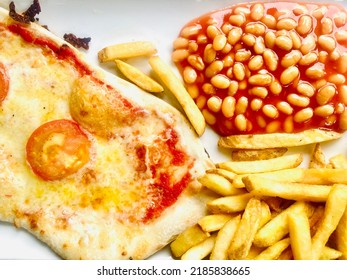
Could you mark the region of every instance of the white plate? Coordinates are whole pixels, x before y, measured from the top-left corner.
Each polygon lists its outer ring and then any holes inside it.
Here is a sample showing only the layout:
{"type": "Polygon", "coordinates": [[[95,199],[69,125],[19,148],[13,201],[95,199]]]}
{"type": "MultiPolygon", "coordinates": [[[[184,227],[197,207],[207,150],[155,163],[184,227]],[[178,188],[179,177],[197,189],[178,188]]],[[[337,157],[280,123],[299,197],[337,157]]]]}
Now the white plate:
{"type": "MultiPolygon", "coordinates": [[[[40,23],[46,25],[52,32],[61,37],[66,33],[73,33],[80,37],[92,37],[90,48],[86,53],[87,59],[92,63],[98,65],[97,52],[106,45],[137,40],[150,40],[157,46],[159,55],[169,63],[173,42],[182,26],[192,19],[212,10],[229,6],[236,3],[246,1],[208,0],[149,0],[145,1],[137,0],[122,1],[118,0],[40,0],[42,11],[39,16],[40,23]]],[[[0,259],[60,259],[49,248],[22,229],[17,229],[11,225],[0,222],[0,259]]],[[[228,153],[217,149],[217,137],[209,128],[201,138],[212,159],[216,162],[228,159],[228,153]]],[[[347,134],[343,138],[333,143],[323,145],[324,152],[329,156],[341,153],[347,154],[347,134]]],[[[154,259],[170,259],[171,257],[167,248],[150,257],[154,259]]],[[[24,10],[33,2],[29,0],[21,1],[17,0],[16,5],[18,11],[24,10]]],[[[145,71],[149,71],[149,66],[145,63],[135,60],[132,62],[145,71]]],[[[0,6],[7,8],[10,1],[6,0],[0,0],[0,6]]],[[[115,73],[115,69],[107,65],[100,65],[106,69],[115,73]]],[[[308,146],[299,150],[310,153],[312,147],[308,146]]],[[[344,0],[330,2],[340,2],[345,5],[344,0]]],[[[329,1],[315,1],[319,2],[327,2],[329,1]]]]}

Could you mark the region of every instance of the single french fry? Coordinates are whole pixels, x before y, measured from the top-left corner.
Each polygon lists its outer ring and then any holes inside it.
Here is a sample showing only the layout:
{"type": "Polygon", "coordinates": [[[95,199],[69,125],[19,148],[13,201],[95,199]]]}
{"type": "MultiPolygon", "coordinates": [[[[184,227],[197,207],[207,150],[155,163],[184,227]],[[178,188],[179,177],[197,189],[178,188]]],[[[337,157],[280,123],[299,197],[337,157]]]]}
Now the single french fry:
{"type": "Polygon", "coordinates": [[[198,222],[198,223],[202,229],[206,232],[211,232],[219,230],[225,225],[225,223],[229,221],[233,216],[234,215],[224,214],[213,214],[211,215],[207,215],[201,218],[198,222]]]}
{"type": "Polygon", "coordinates": [[[269,196],[278,197],[290,200],[295,200],[300,201],[300,200],[316,202],[325,202],[327,199],[332,185],[317,185],[297,183],[279,182],[281,181],[272,180],[256,175],[251,175],[244,178],[243,177],[243,181],[245,185],[247,190],[251,193],[256,196],[269,196]]]}
{"type": "Polygon", "coordinates": [[[270,208],[268,204],[263,201],[261,201],[261,215],[260,213],[261,218],[259,224],[259,228],[260,228],[265,225],[265,224],[271,220],[272,216],[270,208]]]}
{"type": "Polygon", "coordinates": [[[278,260],[291,260],[293,259],[293,255],[291,247],[287,247],[280,255],[277,259],[278,260]]]}
{"type": "Polygon", "coordinates": [[[224,169],[216,168],[212,168],[214,169],[210,169],[206,171],[206,173],[213,174],[217,174],[222,176],[231,182],[232,182],[234,178],[236,175],[235,173],[224,169]]]}
{"type": "Polygon", "coordinates": [[[171,251],[174,257],[178,258],[180,257],[188,250],[192,247],[198,244],[209,237],[211,235],[208,233],[203,231],[200,226],[196,224],[196,225],[193,226],[188,228],[179,235],[178,236],[170,245],[171,251]]]}
{"type": "Polygon", "coordinates": [[[162,86],[144,73],[135,67],[127,63],[117,59],[116,58],[115,62],[118,68],[125,77],[142,89],[148,92],[156,93],[163,92],[164,90],[162,86]]]}
{"type": "Polygon", "coordinates": [[[342,255],[343,254],[339,251],[335,249],[331,248],[327,246],[325,246],[322,251],[321,255],[320,256],[320,260],[334,260],[339,259],[342,255]]]}
{"type": "Polygon", "coordinates": [[[233,184],[227,179],[225,177],[218,174],[208,173],[206,173],[198,179],[201,184],[211,190],[223,196],[235,195],[244,193],[246,191],[233,187],[233,184]]]}
{"type": "Polygon", "coordinates": [[[207,204],[208,210],[212,213],[234,213],[242,211],[245,209],[248,202],[253,196],[253,195],[249,193],[244,193],[246,194],[243,194],[218,198],[208,202],[207,204]]]}
{"type": "Polygon", "coordinates": [[[316,206],[312,215],[309,219],[309,223],[311,235],[312,236],[316,233],[319,223],[323,218],[324,214],[324,205],[318,205],[317,208],[316,206]]]}
{"type": "Polygon", "coordinates": [[[327,141],[336,139],[340,138],[343,134],[332,131],[321,129],[309,129],[302,132],[296,133],[279,133],[259,134],[237,135],[228,136],[219,138],[218,146],[225,148],[240,149],[266,149],[264,148],[295,147],[315,143],[327,141]]]}
{"type": "Polygon", "coordinates": [[[347,260],[347,208],[346,208],[344,213],[340,220],[336,230],[336,244],[337,248],[341,253],[340,259],[345,260],[347,260]]]}
{"type": "Polygon", "coordinates": [[[237,162],[229,161],[216,164],[218,168],[223,168],[238,174],[259,173],[272,171],[284,169],[293,168],[299,166],[303,160],[303,154],[293,154],[291,155],[287,155],[271,159],[266,160],[248,161],[243,161],[237,162]]]}
{"type": "Polygon", "coordinates": [[[343,154],[339,154],[335,156],[334,156],[329,159],[329,161],[333,168],[340,168],[347,169],[347,160],[346,156],[342,155],[343,154]]]}
{"type": "Polygon", "coordinates": [[[310,159],[309,168],[326,168],[327,163],[326,162],[325,156],[321,148],[321,144],[320,143],[316,143],[314,147],[313,152],[310,159]]]}
{"type": "Polygon", "coordinates": [[[290,244],[290,240],[288,237],[277,242],[271,246],[262,251],[259,255],[254,258],[254,260],[277,260],[284,250],[288,248],[290,244]]]}
{"type": "Polygon", "coordinates": [[[214,247],[213,248],[210,257],[211,260],[226,260],[228,257],[228,249],[234,236],[241,218],[241,217],[240,213],[239,215],[235,216],[228,221],[219,231],[216,238],[214,247]]]}
{"type": "Polygon", "coordinates": [[[204,240],[200,243],[194,246],[189,249],[181,256],[181,260],[201,260],[208,256],[211,252],[214,246],[215,242],[216,235],[211,235],[211,236],[204,240]]]}
{"type": "Polygon", "coordinates": [[[168,64],[162,60],[159,56],[153,56],[149,58],[149,63],[154,71],[173,94],[177,99],[187,116],[190,122],[194,128],[197,134],[200,136],[204,133],[206,125],[205,119],[200,110],[195,103],[185,88],[182,82],[178,78],[168,64]]]}
{"type": "Polygon", "coordinates": [[[268,247],[274,244],[282,239],[287,235],[289,231],[288,222],[288,214],[291,213],[295,214],[299,211],[304,211],[309,217],[312,215],[314,208],[312,205],[306,202],[298,201],[293,204],[289,207],[281,212],[267,223],[263,227],[259,229],[254,238],[253,245],[260,247],[268,247]]]}
{"type": "Polygon", "coordinates": [[[338,225],[340,220],[343,215],[347,205],[347,186],[345,185],[335,184],[331,189],[328,198],[326,202],[324,215],[322,220],[319,225],[315,234],[312,238],[312,258],[317,260],[321,257],[322,251],[326,244],[331,234],[334,232],[338,225]]]}
{"type": "Polygon", "coordinates": [[[233,150],[231,154],[231,159],[234,161],[248,161],[261,160],[265,160],[282,156],[288,151],[288,148],[282,147],[284,148],[277,148],[257,149],[247,149],[233,150]]]}
{"type": "Polygon", "coordinates": [[[157,49],[151,42],[145,41],[135,41],[133,42],[129,42],[112,45],[108,46],[104,48],[98,52],[98,57],[100,62],[114,61],[116,59],[123,59],[141,56],[149,56],[157,53],[157,49]]]}
{"type": "Polygon", "coordinates": [[[242,215],[242,217],[235,234],[233,239],[229,247],[228,251],[228,255],[229,259],[236,260],[241,260],[246,258],[252,245],[253,239],[258,229],[260,224],[262,211],[261,207],[261,201],[257,198],[251,198],[247,204],[246,208],[242,215]]]}
{"type": "Polygon", "coordinates": [[[302,210],[295,213],[288,213],[288,220],[289,232],[291,247],[294,259],[301,260],[307,260],[311,259],[311,240],[310,227],[309,220],[306,213],[302,210]]]}

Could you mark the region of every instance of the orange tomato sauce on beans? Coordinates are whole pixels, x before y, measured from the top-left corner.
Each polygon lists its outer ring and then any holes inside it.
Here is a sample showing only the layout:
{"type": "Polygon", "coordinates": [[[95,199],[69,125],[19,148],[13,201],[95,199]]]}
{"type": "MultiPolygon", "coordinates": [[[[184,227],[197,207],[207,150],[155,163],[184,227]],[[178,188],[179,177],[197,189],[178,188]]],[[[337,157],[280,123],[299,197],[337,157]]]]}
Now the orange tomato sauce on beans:
{"type": "Polygon", "coordinates": [[[205,117],[207,123],[220,135],[269,133],[278,132],[297,132],[312,128],[323,128],[341,132],[347,129],[347,25],[347,14],[343,7],[329,4],[313,4],[287,2],[245,3],[208,13],[186,24],[173,44],[172,60],[176,63],[188,91],[205,117]]]}

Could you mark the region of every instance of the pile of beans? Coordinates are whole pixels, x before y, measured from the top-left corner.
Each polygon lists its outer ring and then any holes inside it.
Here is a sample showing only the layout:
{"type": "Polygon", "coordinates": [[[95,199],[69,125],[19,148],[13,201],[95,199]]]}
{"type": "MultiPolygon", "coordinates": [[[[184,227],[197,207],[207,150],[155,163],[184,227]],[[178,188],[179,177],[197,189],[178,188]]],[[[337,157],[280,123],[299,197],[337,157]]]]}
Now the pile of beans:
{"type": "Polygon", "coordinates": [[[347,129],[347,25],[347,13],[342,7],[333,5],[301,4],[290,2],[266,2],[241,4],[212,12],[194,20],[183,27],[178,38],[174,41],[172,57],[183,77],[187,90],[202,112],[208,124],[214,128],[220,135],[284,132],[296,132],[311,128],[319,127],[341,132],[347,129]]]}

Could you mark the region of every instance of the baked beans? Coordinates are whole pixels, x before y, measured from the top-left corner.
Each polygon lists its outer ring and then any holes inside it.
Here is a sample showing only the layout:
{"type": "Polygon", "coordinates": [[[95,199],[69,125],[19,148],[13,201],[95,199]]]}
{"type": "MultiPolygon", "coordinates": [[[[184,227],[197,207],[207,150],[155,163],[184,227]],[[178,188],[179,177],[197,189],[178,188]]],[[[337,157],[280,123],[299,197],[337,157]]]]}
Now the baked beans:
{"type": "Polygon", "coordinates": [[[173,43],[172,59],[178,67],[189,93],[203,113],[207,122],[221,135],[252,133],[294,132],[314,127],[321,127],[338,131],[347,130],[347,13],[341,7],[330,4],[308,4],[278,1],[261,3],[244,3],[206,14],[188,23],[181,31],[177,39],[173,43]]]}

